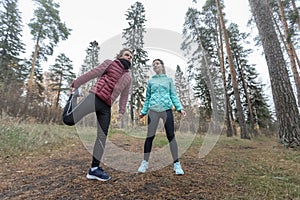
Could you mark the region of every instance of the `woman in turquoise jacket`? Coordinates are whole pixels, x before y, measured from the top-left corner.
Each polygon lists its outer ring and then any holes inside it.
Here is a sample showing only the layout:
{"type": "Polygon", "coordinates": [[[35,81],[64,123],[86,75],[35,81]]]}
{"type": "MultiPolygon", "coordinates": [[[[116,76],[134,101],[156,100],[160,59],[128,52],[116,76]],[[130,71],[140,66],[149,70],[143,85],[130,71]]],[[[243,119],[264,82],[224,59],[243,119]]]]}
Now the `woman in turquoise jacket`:
{"type": "Polygon", "coordinates": [[[155,59],[152,64],[154,72],[157,73],[148,82],[146,92],[146,99],[144,105],[140,114],[138,118],[142,118],[148,114],[148,125],[147,136],[144,145],[144,159],[138,169],[138,172],[143,173],[148,169],[148,162],[150,154],[152,147],[152,143],[155,136],[158,125],[160,118],[163,118],[164,126],[166,133],[170,146],[172,157],[174,161],[174,168],[175,174],[181,175],[185,173],[184,172],[180,164],[178,156],[178,146],[175,138],[174,129],[174,119],[172,110],[173,106],[178,111],[185,117],[186,113],[183,109],[182,105],[179,100],[177,96],[176,89],[172,79],[166,75],[163,61],[159,59],[155,59]]]}

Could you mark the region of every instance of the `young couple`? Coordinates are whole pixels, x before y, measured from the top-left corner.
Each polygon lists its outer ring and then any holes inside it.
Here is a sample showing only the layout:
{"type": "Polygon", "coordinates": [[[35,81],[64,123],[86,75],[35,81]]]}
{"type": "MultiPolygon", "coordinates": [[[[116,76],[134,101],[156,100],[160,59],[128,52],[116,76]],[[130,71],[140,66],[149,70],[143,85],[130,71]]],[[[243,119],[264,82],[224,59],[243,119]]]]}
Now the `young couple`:
{"type": "MultiPolygon", "coordinates": [[[[131,66],[133,55],[130,50],[125,48],[120,51],[115,60],[106,60],[101,64],[90,71],[78,77],[72,84],[72,92],[63,112],[63,122],[67,125],[74,125],[89,113],[95,112],[97,119],[97,137],[94,146],[91,166],[87,174],[87,179],[94,179],[102,181],[106,181],[111,178],[100,166],[100,162],[104,152],[106,140],[111,118],[111,107],[115,100],[120,96],[119,101],[119,119],[121,119],[126,110],[126,104],[128,99],[131,81],[131,76],[129,70],[131,66]],[[78,92],[78,88],[83,84],[98,77],[97,82],[92,87],[88,96],[77,104],[76,99],[78,92]]],[[[174,161],[174,168],[175,174],[180,175],[184,174],[179,161],[178,154],[178,148],[174,133],[174,120],[172,110],[173,105],[184,117],[186,114],[176,94],[176,89],[174,85],[173,80],[166,75],[163,61],[156,58],[153,62],[153,69],[156,74],[148,82],[146,92],[146,99],[142,110],[139,116],[141,118],[148,114],[148,128],[147,135],[144,146],[144,158],[137,172],[144,173],[148,168],[148,163],[153,141],[160,118],[162,118],[170,146],[172,157],[174,161]]]]}

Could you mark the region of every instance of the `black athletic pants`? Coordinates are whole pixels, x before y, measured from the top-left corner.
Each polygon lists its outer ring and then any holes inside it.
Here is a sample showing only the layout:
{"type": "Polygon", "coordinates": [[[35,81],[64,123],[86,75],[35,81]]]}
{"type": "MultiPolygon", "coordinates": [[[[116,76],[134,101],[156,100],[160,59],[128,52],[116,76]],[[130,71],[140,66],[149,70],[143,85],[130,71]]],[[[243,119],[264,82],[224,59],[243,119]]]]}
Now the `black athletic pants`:
{"type": "Polygon", "coordinates": [[[173,113],[171,109],[162,112],[158,112],[150,110],[148,114],[148,124],[147,137],[144,144],[144,160],[148,161],[149,159],[153,141],[154,140],[159,121],[162,117],[164,125],[164,126],[166,133],[167,138],[169,142],[171,154],[172,154],[173,161],[176,162],[178,161],[178,146],[175,138],[174,129],[174,120],[173,113]]]}
{"type": "Polygon", "coordinates": [[[67,125],[71,126],[78,122],[85,116],[95,111],[98,123],[97,126],[97,137],[94,146],[93,152],[92,167],[99,167],[101,159],[103,155],[105,147],[106,139],[109,127],[111,116],[111,107],[105,103],[94,94],[90,93],[90,94],[77,104],[76,99],[73,95],[71,95],[64,109],[63,114],[63,122],[67,125]]]}

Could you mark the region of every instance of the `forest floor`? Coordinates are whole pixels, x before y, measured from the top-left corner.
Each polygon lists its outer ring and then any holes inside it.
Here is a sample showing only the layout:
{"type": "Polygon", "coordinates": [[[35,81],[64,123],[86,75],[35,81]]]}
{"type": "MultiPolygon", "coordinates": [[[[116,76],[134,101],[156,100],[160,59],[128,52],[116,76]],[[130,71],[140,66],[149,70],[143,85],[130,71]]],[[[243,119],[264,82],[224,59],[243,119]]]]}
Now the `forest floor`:
{"type": "MultiPolygon", "coordinates": [[[[120,171],[107,166],[103,167],[106,172],[112,176],[111,180],[104,182],[86,179],[86,174],[90,164],[91,156],[79,138],[67,139],[63,144],[40,149],[36,151],[12,156],[2,154],[0,164],[0,199],[72,199],[172,199],[248,199],[287,199],[300,200],[300,154],[299,150],[287,149],[277,143],[275,138],[260,138],[249,140],[242,140],[237,137],[229,138],[222,136],[209,154],[203,158],[199,158],[199,150],[201,143],[196,140],[187,150],[180,159],[185,174],[181,176],[175,175],[171,164],[159,170],[147,172],[143,174],[120,171]]],[[[126,148],[130,149],[131,147],[137,151],[142,151],[142,142],[131,139],[121,134],[114,134],[110,139],[117,144],[125,143],[126,148]]]]}

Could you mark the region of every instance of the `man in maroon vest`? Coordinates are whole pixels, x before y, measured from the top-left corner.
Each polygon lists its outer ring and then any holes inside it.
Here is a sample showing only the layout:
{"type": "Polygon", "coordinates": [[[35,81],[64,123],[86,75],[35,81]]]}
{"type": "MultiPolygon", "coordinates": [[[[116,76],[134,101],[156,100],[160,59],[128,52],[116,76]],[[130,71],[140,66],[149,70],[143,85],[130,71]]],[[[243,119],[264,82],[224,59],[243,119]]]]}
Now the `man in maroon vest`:
{"type": "Polygon", "coordinates": [[[122,49],[115,60],[106,60],[101,64],[88,72],[78,77],[72,84],[72,92],[63,112],[63,122],[67,125],[73,126],[85,116],[90,113],[95,112],[98,121],[97,130],[97,138],[94,145],[92,163],[87,175],[87,179],[94,179],[102,181],[106,181],[110,179],[110,176],[100,167],[100,163],[104,150],[111,117],[111,107],[115,100],[120,96],[119,101],[119,110],[120,118],[125,113],[127,100],[128,100],[129,92],[131,81],[131,76],[129,72],[131,65],[133,54],[129,49],[122,49]],[[95,78],[98,78],[96,83],[91,87],[89,95],[80,102],[78,104],[74,103],[74,97],[78,91],[78,88],[83,84],[95,78]]]}

